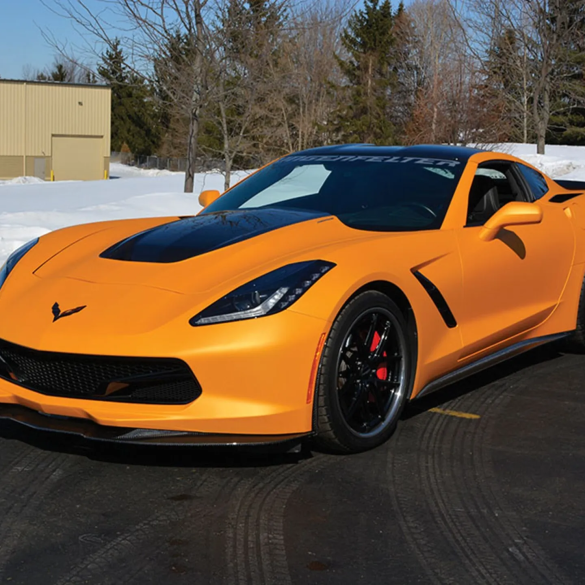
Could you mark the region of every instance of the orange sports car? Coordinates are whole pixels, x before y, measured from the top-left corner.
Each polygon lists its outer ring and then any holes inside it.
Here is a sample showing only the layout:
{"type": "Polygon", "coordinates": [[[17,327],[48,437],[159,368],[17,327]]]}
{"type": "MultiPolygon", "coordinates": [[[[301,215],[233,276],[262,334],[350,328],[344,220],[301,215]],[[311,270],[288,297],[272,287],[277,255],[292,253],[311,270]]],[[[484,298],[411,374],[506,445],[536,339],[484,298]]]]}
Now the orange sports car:
{"type": "Polygon", "coordinates": [[[584,350],[585,185],[555,182],[522,161],[505,154],[453,147],[421,146],[403,148],[349,145],[318,148],[287,156],[258,171],[225,193],[205,191],[199,196],[204,209],[199,215],[88,224],[53,232],[17,250],[0,271],[0,418],[42,429],[125,443],[201,445],[296,444],[311,436],[322,448],[354,453],[377,446],[391,435],[407,402],[539,344],[565,338],[566,347],[584,350]]]}

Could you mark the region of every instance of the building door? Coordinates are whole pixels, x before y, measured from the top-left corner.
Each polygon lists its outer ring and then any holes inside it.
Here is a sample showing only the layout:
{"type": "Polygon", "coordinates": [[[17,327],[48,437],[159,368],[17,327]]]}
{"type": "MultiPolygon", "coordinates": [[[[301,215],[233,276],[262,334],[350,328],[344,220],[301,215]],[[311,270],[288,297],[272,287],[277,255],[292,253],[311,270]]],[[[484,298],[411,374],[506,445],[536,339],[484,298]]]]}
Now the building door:
{"type": "Polygon", "coordinates": [[[34,176],[40,179],[45,180],[46,176],[46,159],[43,157],[35,157],[34,160],[34,176]]]}
{"type": "Polygon", "coordinates": [[[104,155],[102,151],[103,137],[53,136],[52,141],[52,153],[53,157],[52,166],[55,180],[98,180],[103,178],[104,170],[104,155]]]}

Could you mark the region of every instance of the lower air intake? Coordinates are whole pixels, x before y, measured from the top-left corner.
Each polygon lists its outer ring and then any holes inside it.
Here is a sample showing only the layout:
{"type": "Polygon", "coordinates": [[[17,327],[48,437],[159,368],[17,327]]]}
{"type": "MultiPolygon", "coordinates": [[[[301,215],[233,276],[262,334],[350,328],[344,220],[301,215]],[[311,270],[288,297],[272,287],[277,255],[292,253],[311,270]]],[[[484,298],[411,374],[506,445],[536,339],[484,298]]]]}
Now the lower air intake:
{"type": "Polygon", "coordinates": [[[190,368],[182,361],[177,359],[155,358],[113,357],[60,353],[37,351],[0,340],[0,377],[31,390],[47,395],[96,400],[151,404],[188,404],[200,396],[201,388],[190,368]]]}

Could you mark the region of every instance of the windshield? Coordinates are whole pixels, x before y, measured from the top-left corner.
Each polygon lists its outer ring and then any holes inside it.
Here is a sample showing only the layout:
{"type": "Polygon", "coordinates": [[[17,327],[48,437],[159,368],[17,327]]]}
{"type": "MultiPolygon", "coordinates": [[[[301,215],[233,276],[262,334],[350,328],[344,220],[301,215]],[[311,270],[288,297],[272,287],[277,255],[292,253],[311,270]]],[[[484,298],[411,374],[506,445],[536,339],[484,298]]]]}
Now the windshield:
{"type": "Polygon", "coordinates": [[[282,159],[253,175],[235,187],[207,208],[203,213],[242,209],[268,208],[272,207],[316,211],[335,216],[351,228],[376,231],[405,231],[437,229],[441,226],[465,165],[455,160],[393,156],[292,155],[282,159]]]}

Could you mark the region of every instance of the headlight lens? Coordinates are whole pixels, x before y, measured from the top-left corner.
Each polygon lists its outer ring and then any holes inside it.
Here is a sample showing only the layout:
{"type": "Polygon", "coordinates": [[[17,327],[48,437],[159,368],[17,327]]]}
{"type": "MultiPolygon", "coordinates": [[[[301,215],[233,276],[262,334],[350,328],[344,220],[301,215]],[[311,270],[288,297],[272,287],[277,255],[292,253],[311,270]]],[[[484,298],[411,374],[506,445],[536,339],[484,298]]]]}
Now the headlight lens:
{"type": "Polygon", "coordinates": [[[291,264],[260,277],[233,291],[191,319],[189,323],[193,326],[198,326],[256,318],[277,313],[286,309],[299,299],[307,290],[325,274],[335,266],[334,263],[318,260],[291,264]]]}
{"type": "Polygon", "coordinates": [[[0,288],[2,287],[7,278],[14,268],[19,261],[23,258],[26,253],[38,243],[39,239],[40,238],[36,238],[18,249],[9,256],[6,262],[0,269],[0,288]]]}

